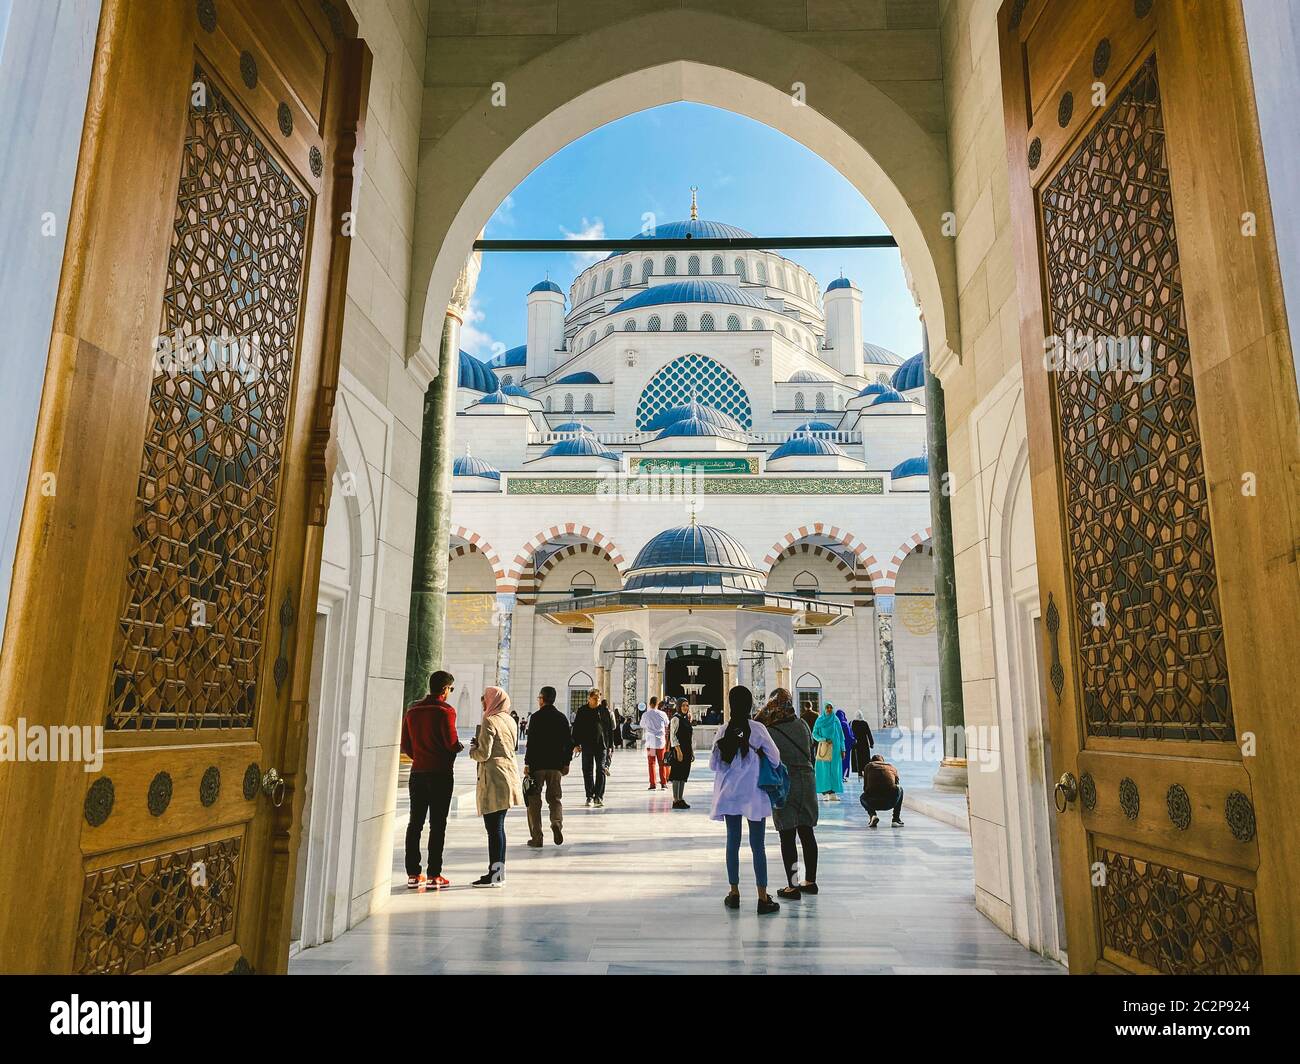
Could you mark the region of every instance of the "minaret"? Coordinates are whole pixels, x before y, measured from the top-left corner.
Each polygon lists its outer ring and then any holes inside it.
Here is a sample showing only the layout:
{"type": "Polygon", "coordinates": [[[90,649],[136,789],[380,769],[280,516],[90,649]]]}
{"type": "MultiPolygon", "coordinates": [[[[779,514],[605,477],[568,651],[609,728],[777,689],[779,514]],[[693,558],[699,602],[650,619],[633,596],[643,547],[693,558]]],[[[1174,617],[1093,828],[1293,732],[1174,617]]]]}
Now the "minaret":
{"type": "Polygon", "coordinates": [[[842,276],[829,284],[825,292],[823,300],[827,332],[827,337],[833,348],[828,361],[834,368],[847,375],[863,376],[862,293],[853,282],[842,276]]]}
{"type": "Polygon", "coordinates": [[[549,374],[556,364],[556,352],[563,348],[565,303],[564,296],[558,285],[548,278],[533,287],[528,295],[525,380],[539,378],[549,374]]]}

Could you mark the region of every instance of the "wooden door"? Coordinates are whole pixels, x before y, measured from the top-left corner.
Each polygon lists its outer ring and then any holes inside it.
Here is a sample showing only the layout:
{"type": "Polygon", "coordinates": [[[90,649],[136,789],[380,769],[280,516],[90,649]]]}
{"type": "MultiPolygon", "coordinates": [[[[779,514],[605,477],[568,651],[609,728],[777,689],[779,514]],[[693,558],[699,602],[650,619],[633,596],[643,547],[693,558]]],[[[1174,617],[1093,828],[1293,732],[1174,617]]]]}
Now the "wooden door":
{"type": "Polygon", "coordinates": [[[1006,0],[999,23],[1033,496],[1055,769],[1068,774],[1057,794],[1070,967],[1075,971],[1246,973],[1299,968],[1300,776],[1295,767],[1300,657],[1291,650],[1300,617],[1296,554],[1297,401],[1239,0],[1006,0]]]}
{"type": "Polygon", "coordinates": [[[357,174],[370,58],[344,5],[314,0],[104,0],[0,674],[4,722],[47,727],[102,727],[105,752],[98,772],[72,761],[0,765],[0,940],[5,970],[68,972],[279,971],[287,959],[321,537],[328,501],[330,435],[349,244],[344,228],[357,174]]]}

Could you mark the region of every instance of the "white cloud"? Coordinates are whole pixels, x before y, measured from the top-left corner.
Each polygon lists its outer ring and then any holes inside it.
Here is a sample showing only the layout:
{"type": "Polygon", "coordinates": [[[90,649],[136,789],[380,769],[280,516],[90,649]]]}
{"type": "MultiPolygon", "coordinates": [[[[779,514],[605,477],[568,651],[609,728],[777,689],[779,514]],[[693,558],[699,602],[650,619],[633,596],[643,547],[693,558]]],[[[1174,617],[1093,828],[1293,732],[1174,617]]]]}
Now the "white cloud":
{"type": "MultiPolygon", "coordinates": [[[[604,221],[598,218],[593,221],[583,216],[580,229],[575,232],[560,225],[561,231],[567,240],[606,239],[606,234],[604,221]]],[[[590,252],[575,252],[570,256],[575,268],[580,270],[605,258],[607,253],[598,251],[590,252]]]]}
{"type": "Polygon", "coordinates": [[[478,326],[487,318],[475,301],[471,300],[462,326],[460,340],[461,348],[470,354],[482,360],[486,360],[504,352],[507,348],[505,344],[497,340],[487,331],[478,326]]]}
{"type": "Polygon", "coordinates": [[[495,224],[505,228],[512,228],[515,224],[514,208],[515,203],[512,195],[507,195],[488,221],[488,226],[495,224]]]}

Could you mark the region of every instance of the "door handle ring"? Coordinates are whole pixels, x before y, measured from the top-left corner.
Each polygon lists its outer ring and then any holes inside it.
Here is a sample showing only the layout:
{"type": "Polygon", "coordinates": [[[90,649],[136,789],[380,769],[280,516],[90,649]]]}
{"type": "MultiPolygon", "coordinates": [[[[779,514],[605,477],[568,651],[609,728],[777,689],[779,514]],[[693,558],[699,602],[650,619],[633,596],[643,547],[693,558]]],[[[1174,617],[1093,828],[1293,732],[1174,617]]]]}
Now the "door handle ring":
{"type": "Polygon", "coordinates": [[[1074,774],[1065,771],[1060,777],[1054,788],[1054,803],[1058,813],[1064,813],[1068,807],[1078,797],[1078,784],[1074,774]]]}
{"type": "Polygon", "coordinates": [[[269,768],[262,778],[261,785],[262,790],[271,800],[273,807],[278,808],[282,806],[286,791],[286,781],[275,768],[269,768]]]}

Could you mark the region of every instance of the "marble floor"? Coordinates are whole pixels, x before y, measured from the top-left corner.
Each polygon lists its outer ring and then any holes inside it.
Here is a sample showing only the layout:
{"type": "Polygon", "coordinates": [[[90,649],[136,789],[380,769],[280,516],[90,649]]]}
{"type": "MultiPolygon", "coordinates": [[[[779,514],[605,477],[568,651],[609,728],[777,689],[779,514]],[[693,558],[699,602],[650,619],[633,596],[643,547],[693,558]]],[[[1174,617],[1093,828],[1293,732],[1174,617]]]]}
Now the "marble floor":
{"type": "MultiPolygon", "coordinates": [[[[670,791],[648,792],[644,754],[618,750],[603,809],[585,808],[580,767],[576,764],[565,782],[565,844],[530,850],[522,808],[508,815],[507,886],[499,889],[472,889],[467,884],[487,869],[485,832],[469,798],[467,811],[449,819],[444,871],[454,885],[440,892],[407,892],[398,835],[391,904],[333,942],[298,953],[288,964],[291,974],[533,973],[550,974],[698,973],[711,974],[1063,973],[1063,969],[1007,937],[974,909],[969,835],[904,809],[905,828],[869,830],[854,787],[836,804],[823,803],[817,834],[820,853],[818,897],[783,903],[780,913],[758,917],[747,847],[742,849],[741,911],[724,910],[723,826],[708,820],[711,774],[698,763],[687,788],[688,811],[671,811],[670,791]]],[[[779,844],[769,822],[767,853],[773,888],[779,885],[779,844]]],[[[458,792],[472,785],[472,765],[463,757],[458,764],[458,792]]],[[[398,823],[406,820],[405,787],[401,789],[398,823]]]]}

